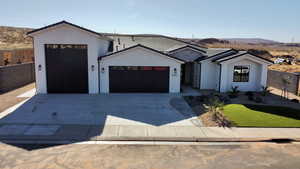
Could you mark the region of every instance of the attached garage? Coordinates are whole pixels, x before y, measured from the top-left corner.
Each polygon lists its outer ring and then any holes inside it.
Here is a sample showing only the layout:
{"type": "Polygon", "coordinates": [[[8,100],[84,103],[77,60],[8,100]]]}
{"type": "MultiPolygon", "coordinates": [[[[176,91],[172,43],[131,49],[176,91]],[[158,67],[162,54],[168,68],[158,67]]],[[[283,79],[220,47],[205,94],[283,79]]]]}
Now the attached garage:
{"type": "Polygon", "coordinates": [[[46,68],[47,90],[48,93],[88,93],[88,66],[87,49],[87,45],[78,45],[56,44],[45,44],[46,68]]]}
{"type": "Polygon", "coordinates": [[[130,93],[134,92],[139,93],[176,93],[180,92],[180,80],[181,64],[184,63],[183,61],[151,48],[146,47],[142,45],[136,45],[117,52],[106,55],[99,58],[99,62],[100,68],[99,72],[100,80],[100,93],[130,93]]]}
{"type": "Polygon", "coordinates": [[[95,94],[99,93],[99,75],[98,70],[99,70],[97,61],[98,57],[107,54],[110,45],[113,40],[101,34],[65,21],[46,26],[42,28],[34,30],[28,33],[29,36],[33,38],[34,42],[35,68],[36,80],[36,90],[38,94],[57,93],[86,93],[95,94]]]}
{"type": "Polygon", "coordinates": [[[130,92],[169,92],[169,67],[145,66],[109,66],[109,88],[110,92],[119,92],[117,93],[130,92]]]}

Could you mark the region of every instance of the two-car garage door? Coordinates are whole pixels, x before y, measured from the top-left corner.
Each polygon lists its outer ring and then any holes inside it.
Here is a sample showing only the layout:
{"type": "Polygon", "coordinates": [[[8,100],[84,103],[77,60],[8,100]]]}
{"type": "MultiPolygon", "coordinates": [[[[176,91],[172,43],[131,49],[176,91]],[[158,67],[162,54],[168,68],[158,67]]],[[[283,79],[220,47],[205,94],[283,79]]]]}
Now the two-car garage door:
{"type": "Polygon", "coordinates": [[[87,45],[77,45],[55,44],[45,44],[46,65],[47,87],[47,93],[88,93],[88,64],[87,49],[87,45]]]}
{"type": "Polygon", "coordinates": [[[157,67],[147,66],[110,66],[109,69],[109,84],[110,92],[119,92],[117,93],[126,92],[169,92],[169,67],[157,67]]]}

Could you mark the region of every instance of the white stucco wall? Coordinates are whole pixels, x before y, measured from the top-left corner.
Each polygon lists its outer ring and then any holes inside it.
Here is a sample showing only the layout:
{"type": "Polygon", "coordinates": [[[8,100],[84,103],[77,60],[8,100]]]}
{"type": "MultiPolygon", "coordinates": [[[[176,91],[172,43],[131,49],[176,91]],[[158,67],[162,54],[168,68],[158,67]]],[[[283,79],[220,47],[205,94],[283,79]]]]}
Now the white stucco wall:
{"type": "Polygon", "coordinates": [[[88,45],[88,75],[89,93],[93,94],[94,93],[99,93],[98,65],[97,59],[98,57],[107,53],[109,42],[108,40],[101,39],[97,37],[98,36],[68,25],[59,25],[54,28],[50,28],[46,30],[33,35],[34,41],[35,66],[36,68],[36,83],[37,93],[47,93],[46,71],[45,60],[45,49],[44,44],[84,44],[88,45]],[[96,66],[95,67],[94,71],[90,70],[92,65],[96,66]],[[39,64],[42,66],[40,72],[38,69],[39,64]]]}
{"type": "Polygon", "coordinates": [[[252,61],[248,60],[245,59],[245,60],[238,61],[230,64],[228,64],[227,73],[227,86],[226,84],[227,90],[230,90],[232,86],[238,86],[238,89],[241,91],[256,91],[260,89],[260,80],[261,80],[259,72],[260,72],[261,68],[259,67],[262,67],[258,64],[252,61]],[[249,81],[247,82],[233,82],[233,76],[234,66],[249,66],[250,69],[249,74],[249,81]]]}
{"type": "Polygon", "coordinates": [[[231,86],[239,86],[240,91],[260,91],[262,86],[266,86],[267,77],[268,63],[258,58],[248,54],[245,55],[228,61],[221,62],[221,66],[218,62],[211,62],[212,59],[201,61],[201,72],[200,89],[213,89],[218,91],[220,87],[220,92],[226,92],[231,90],[231,86]],[[235,65],[245,65],[250,66],[249,82],[233,82],[233,69],[235,65]],[[220,65],[221,67],[221,78],[220,75],[220,65]]]}
{"type": "Polygon", "coordinates": [[[211,62],[211,59],[209,59],[207,60],[201,61],[201,72],[200,89],[216,89],[218,84],[218,80],[219,76],[217,76],[217,69],[219,69],[217,64],[213,62],[211,62]]]}
{"type": "Polygon", "coordinates": [[[109,93],[109,66],[168,66],[170,67],[169,86],[169,92],[172,93],[176,93],[180,92],[180,80],[181,64],[177,61],[173,59],[169,59],[169,58],[163,55],[147,49],[140,47],[136,47],[123,52],[119,53],[103,58],[100,62],[100,70],[104,67],[104,73],[100,72],[100,92],[103,93],[109,93]],[[173,75],[173,71],[175,67],[177,71],[177,72],[176,76],[173,75]]]}
{"type": "Polygon", "coordinates": [[[262,87],[262,86],[266,86],[267,74],[267,67],[268,63],[265,63],[252,57],[249,55],[245,55],[245,56],[227,61],[223,62],[221,62],[222,67],[221,84],[220,90],[223,92],[230,91],[232,86],[238,86],[240,91],[260,91],[262,87]],[[233,82],[233,72],[234,66],[249,66],[250,68],[249,77],[249,81],[247,82],[233,82]]]}

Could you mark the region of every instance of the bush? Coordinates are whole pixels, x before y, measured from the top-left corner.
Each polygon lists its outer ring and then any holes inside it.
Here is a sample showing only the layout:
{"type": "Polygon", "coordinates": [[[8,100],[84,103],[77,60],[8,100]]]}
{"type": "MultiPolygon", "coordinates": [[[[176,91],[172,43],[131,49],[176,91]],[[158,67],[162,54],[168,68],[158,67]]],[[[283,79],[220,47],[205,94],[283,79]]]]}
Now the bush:
{"type": "Polygon", "coordinates": [[[197,96],[196,99],[197,101],[202,102],[206,102],[208,100],[208,96],[206,95],[200,95],[202,96],[197,96]]]}
{"type": "Polygon", "coordinates": [[[240,91],[238,90],[238,86],[232,86],[231,89],[231,91],[230,91],[228,96],[231,98],[235,98],[239,96],[238,95],[240,91]]]}
{"type": "Polygon", "coordinates": [[[257,96],[254,98],[254,101],[257,103],[262,103],[263,101],[263,99],[261,97],[257,96]]]}
{"type": "Polygon", "coordinates": [[[191,102],[192,100],[193,102],[194,96],[188,96],[188,98],[191,102]]]}
{"type": "Polygon", "coordinates": [[[262,90],[261,95],[264,96],[265,96],[270,93],[271,90],[270,90],[268,86],[262,86],[262,90]]]}
{"type": "Polygon", "coordinates": [[[254,95],[248,95],[248,100],[253,101],[254,99],[254,95]]]}
{"type": "Polygon", "coordinates": [[[230,101],[229,97],[225,95],[219,95],[218,97],[221,102],[225,103],[229,103],[230,101]]]}
{"type": "Polygon", "coordinates": [[[248,91],[244,94],[249,97],[250,96],[252,96],[253,98],[254,94],[252,91],[248,91]]]}
{"type": "Polygon", "coordinates": [[[300,103],[300,101],[297,99],[291,99],[290,101],[294,103],[300,103]]]}
{"type": "Polygon", "coordinates": [[[220,112],[221,111],[223,110],[224,104],[222,101],[220,101],[218,97],[211,97],[209,100],[208,107],[209,105],[209,112],[212,114],[213,120],[216,120],[218,115],[220,112]]]}

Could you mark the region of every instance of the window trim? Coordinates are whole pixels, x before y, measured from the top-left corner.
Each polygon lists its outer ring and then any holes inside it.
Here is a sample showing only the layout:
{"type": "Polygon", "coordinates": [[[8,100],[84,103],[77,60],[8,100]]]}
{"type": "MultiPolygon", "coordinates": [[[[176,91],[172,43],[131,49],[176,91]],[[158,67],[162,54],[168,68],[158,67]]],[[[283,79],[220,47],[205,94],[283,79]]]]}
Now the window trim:
{"type": "Polygon", "coordinates": [[[232,78],[232,82],[235,83],[249,83],[250,79],[250,75],[251,67],[250,65],[234,65],[233,68],[232,74],[233,72],[232,76],[233,74],[232,78]],[[244,67],[248,67],[248,71],[249,69],[248,73],[248,77],[247,81],[237,81],[233,80],[236,78],[234,78],[235,68],[237,66],[244,67]]]}

